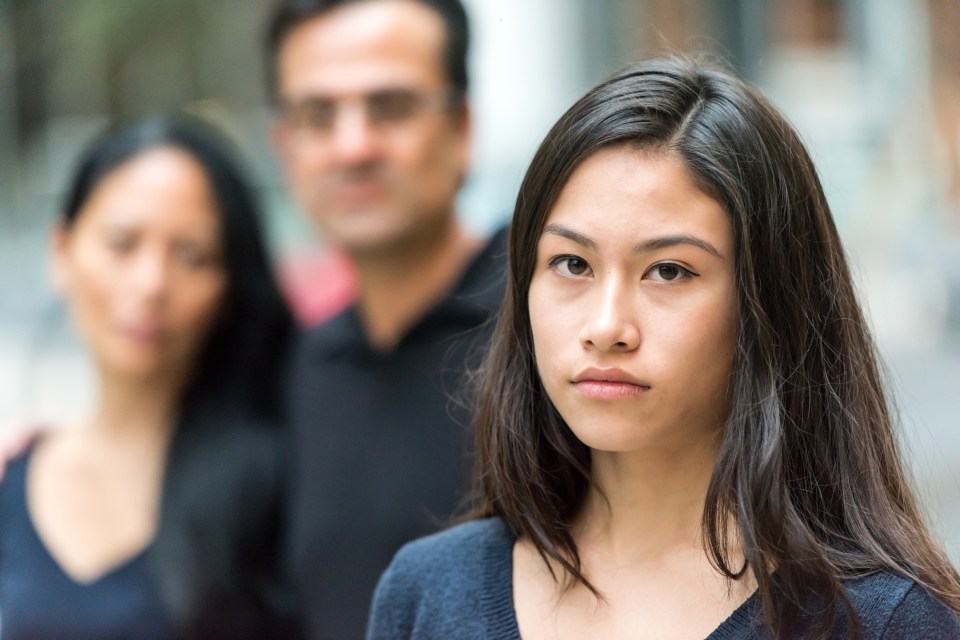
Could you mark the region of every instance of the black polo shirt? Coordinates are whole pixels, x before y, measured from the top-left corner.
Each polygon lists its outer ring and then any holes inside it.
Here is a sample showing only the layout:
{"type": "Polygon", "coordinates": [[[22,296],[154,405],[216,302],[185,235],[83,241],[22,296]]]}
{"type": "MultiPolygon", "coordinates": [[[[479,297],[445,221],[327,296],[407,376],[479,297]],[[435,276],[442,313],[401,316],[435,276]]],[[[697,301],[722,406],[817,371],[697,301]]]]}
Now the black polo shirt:
{"type": "Polygon", "coordinates": [[[294,356],[288,409],[293,428],[296,466],[294,476],[290,553],[292,576],[303,597],[304,614],[311,638],[362,638],[372,595],[378,578],[403,543],[441,528],[461,505],[468,486],[472,462],[464,384],[466,370],[480,363],[504,289],[507,230],[500,230],[470,264],[454,290],[421,319],[389,354],[373,350],[364,334],[356,308],[349,309],[305,335],[294,356]]]}

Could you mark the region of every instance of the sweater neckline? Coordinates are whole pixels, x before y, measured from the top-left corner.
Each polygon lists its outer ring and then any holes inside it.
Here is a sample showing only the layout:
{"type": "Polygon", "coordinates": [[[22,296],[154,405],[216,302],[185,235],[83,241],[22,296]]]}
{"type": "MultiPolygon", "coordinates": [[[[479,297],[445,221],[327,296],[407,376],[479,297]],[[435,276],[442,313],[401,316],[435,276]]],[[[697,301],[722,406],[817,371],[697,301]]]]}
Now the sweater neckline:
{"type": "MultiPolygon", "coordinates": [[[[513,550],[516,539],[503,520],[497,517],[494,524],[496,535],[485,550],[483,587],[480,598],[485,624],[489,637],[507,640],[522,640],[519,630],[513,595],[513,550]]],[[[705,640],[743,640],[754,637],[756,629],[754,624],[758,611],[758,596],[755,591],[729,615],[705,640]]]]}
{"type": "Polygon", "coordinates": [[[484,628],[489,630],[489,637],[507,640],[522,640],[519,631],[513,595],[513,549],[516,539],[503,520],[497,517],[493,523],[496,535],[485,551],[483,585],[481,593],[481,605],[485,621],[484,628]]]}

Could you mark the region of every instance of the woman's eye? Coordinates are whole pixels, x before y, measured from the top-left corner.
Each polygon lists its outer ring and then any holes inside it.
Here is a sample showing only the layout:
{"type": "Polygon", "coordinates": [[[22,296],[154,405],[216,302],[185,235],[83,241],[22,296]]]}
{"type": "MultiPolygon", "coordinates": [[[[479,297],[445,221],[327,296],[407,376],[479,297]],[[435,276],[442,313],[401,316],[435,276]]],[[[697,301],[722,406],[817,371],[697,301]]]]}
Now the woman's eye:
{"type": "Polygon", "coordinates": [[[181,251],[177,254],[181,264],[191,268],[197,268],[203,266],[204,261],[201,255],[197,252],[185,251],[181,251]]]}
{"type": "Polygon", "coordinates": [[[697,275],[687,269],[676,264],[671,263],[657,264],[648,271],[649,279],[660,282],[671,282],[697,275]]]}
{"type": "Polygon", "coordinates": [[[213,262],[213,257],[210,253],[199,248],[189,245],[182,245],[175,248],[174,254],[179,263],[189,268],[194,269],[205,267],[213,262]]]}
{"type": "Polygon", "coordinates": [[[133,248],[134,242],[133,238],[128,235],[111,235],[106,238],[106,245],[108,249],[115,253],[120,254],[126,253],[133,248]]]}
{"type": "Polygon", "coordinates": [[[557,273],[565,277],[578,277],[590,274],[590,266],[586,261],[576,256],[566,255],[562,255],[552,259],[549,266],[554,269],[557,273]]]}

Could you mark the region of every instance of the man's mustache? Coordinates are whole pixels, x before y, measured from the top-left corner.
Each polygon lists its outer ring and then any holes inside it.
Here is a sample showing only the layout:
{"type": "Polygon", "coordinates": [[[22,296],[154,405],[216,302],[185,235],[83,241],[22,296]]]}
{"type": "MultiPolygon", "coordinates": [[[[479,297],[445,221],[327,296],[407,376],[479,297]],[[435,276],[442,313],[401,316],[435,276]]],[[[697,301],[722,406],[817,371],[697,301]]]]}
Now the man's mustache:
{"type": "Polygon", "coordinates": [[[380,183],[388,187],[397,185],[397,174],[389,168],[381,164],[376,164],[335,170],[324,176],[319,185],[321,189],[334,189],[338,187],[345,186],[360,182],[366,183],[373,182],[380,183]]]}

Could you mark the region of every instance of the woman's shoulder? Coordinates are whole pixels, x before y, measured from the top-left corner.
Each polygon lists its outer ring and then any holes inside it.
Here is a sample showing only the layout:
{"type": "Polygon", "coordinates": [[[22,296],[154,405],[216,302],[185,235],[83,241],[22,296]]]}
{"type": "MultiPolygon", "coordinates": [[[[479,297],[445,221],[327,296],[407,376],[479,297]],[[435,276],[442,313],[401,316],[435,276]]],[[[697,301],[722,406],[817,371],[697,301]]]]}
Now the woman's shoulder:
{"type": "Polygon", "coordinates": [[[960,639],[960,619],[955,612],[921,585],[911,579],[886,571],[880,571],[864,577],[848,580],[845,584],[846,591],[853,607],[857,611],[865,636],[889,639],[914,638],[960,639]]]}
{"type": "Polygon", "coordinates": [[[502,619],[509,620],[511,592],[512,553],[514,538],[504,523],[497,518],[469,522],[407,544],[397,554],[381,578],[374,596],[367,638],[452,637],[479,637],[481,628],[496,626],[502,619]]]}
{"type": "Polygon", "coordinates": [[[434,579],[441,573],[476,575],[473,570],[484,566],[492,560],[510,560],[514,539],[503,521],[498,518],[489,518],[464,523],[432,535],[408,543],[398,551],[390,568],[396,572],[410,575],[425,574],[434,579]]]}
{"type": "Polygon", "coordinates": [[[3,465],[2,475],[0,475],[0,494],[3,498],[3,504],[2,508],[6,510],[8,506],[7,496],[16,496],[24,492],[28,459],[30,455],[30,446],[26,449],[18,452],[2,463],[3,465]]]}

